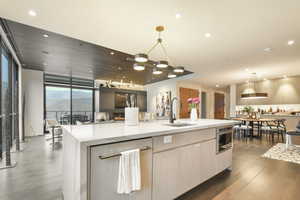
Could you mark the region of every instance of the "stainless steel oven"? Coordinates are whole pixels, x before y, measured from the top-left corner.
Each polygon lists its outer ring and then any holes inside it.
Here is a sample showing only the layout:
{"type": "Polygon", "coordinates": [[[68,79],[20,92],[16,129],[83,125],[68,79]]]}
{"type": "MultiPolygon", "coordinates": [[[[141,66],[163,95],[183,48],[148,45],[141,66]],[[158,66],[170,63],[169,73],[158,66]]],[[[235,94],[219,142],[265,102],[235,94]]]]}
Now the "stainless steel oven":
{"type": "Polygon", "coordinates": [[[217,144],[216,142],[217,148],[217,154],[232,148],[233,144],[232,138],[233,136],[232,130],[232,126],[225,126],[227,127],[217,128],[216,131],[217,144]]]}

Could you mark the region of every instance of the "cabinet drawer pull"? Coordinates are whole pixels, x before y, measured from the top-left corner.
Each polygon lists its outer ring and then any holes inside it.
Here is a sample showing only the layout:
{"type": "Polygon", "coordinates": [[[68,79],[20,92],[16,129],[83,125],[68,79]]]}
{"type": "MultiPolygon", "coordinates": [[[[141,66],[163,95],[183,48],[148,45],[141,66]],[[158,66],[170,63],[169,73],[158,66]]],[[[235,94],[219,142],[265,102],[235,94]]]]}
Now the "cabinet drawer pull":
{"type": "MultiPolygon", "coordinates": [[[[99,159],[103,160],[106,159],[110,158],[117,157],[121,156],[121,153],[116,153],[118,154],[114,154],[103,156],[99,156],[99,159]]],[[[141,150],[139,151],[143,151],[151,149],[151,147],[147,146],[139,149],[141,150]]]]}

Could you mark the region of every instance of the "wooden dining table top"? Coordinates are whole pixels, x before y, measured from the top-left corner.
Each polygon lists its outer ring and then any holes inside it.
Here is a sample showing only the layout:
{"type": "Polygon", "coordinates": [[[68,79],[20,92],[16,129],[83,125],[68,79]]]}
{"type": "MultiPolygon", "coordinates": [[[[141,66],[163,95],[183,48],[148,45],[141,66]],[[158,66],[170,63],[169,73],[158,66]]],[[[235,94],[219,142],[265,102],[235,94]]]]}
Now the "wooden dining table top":
{"type": "Polygon", "coordinates": [[[232,120],[242,121],[257,122],[272,122],[277,120],[279,119],[264,118],[258,118],[260,119],[256,118],[232,118],[232,120]]]}

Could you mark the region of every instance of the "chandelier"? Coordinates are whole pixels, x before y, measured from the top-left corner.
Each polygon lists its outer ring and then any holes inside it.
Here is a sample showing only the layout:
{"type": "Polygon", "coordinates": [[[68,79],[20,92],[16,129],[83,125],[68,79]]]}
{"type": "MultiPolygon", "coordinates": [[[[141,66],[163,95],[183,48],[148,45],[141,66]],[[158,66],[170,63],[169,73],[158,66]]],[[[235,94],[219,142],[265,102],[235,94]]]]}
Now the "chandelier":
{"type": "MultiPolygon", "coordinates": [[[[163,41],[161,37],[161,34],[164,30],[164,26],[158,26],[154,29],[158,32],[158,38],[153,46],[145,53],[139,53],[134,56],[134,59],[136,63],[134,63],[134,69],[138,71],[141,71],[145,69],[145,65],[149,60],[149,56],[151,52],[155,49],[159,47],[161,48],[164,54],[165,60],[160,60],[156,62],[155,63],[155,68],[154,66],[152,73],[155,75],[163,74],[162,69],[166,69],[169,67],[170,59],[167,53],[166,49],[162,43],[163,41]]],[[[177,73],[182,73],[185,71],[184,68],[185,67],[179,66],[178,67],[174,67],[173,70],[168,73],[168,78],[175,78],[177,73]]]]}

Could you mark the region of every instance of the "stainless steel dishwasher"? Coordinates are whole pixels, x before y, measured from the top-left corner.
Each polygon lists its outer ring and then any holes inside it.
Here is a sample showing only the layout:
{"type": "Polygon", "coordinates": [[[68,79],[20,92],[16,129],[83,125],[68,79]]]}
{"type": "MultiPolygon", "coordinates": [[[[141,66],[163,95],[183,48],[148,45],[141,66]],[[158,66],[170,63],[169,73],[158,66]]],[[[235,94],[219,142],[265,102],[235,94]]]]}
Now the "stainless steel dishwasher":
{"type": "Polygon", "coordinates": [[[91,148],[90,169],[89,186],[90,200],[141,200],[139,199],[147,200],[151,200],[152,186],[152,138],[148,139],[143,139],[123,142],[104,145],[95,146],[91,148]],[[141,155],[140,159],[141,163],[141,169],[142,189],[129,195],[123,195],[117,194],[117,190],[119,161],[120,152],[137,148],[141,149],[141,155]]]}

